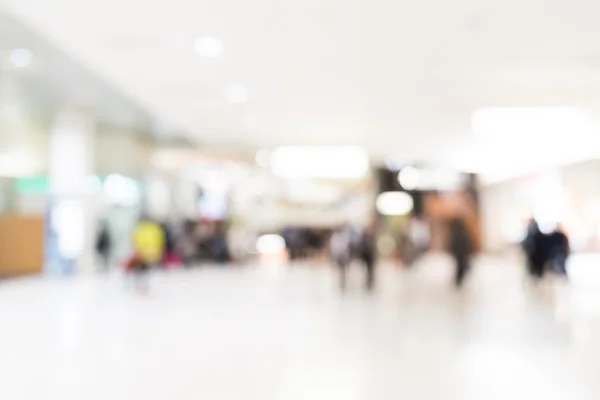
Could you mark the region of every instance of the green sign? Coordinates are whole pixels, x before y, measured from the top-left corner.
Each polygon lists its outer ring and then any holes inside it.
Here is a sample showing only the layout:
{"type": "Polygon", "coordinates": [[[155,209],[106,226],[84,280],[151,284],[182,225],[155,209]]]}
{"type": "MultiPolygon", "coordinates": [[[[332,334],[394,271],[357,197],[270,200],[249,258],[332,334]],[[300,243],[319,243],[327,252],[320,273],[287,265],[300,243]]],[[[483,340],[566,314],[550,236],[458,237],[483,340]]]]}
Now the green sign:
{"type": "Polygon", "coordinates": [[[49,193],[49,179],[46,177],[34,177],[32,178],[24,178],[18,179],[14,181],[14,191],[19,194],[34,195],[41,195],[49,193]]]}

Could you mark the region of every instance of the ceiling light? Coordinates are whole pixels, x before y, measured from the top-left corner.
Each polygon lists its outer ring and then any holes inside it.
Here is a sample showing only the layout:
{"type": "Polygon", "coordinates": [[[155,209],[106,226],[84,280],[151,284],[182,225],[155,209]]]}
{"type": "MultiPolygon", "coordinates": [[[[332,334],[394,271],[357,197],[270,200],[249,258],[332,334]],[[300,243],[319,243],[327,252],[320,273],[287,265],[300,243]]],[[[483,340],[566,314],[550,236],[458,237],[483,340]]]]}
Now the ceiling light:
{"type": "Polygon", "coordinates": [[[195,51],[200,55],[207,58],[215,58],[221,55],[224,51],[224,45],[222,41],[214,37],[209,36],[198,38],[195,43],[195,51]]]}
{"type": "Polygon", "coordinates": [[[408,167],[403,168],[398,175],[398,181],[404,190],[414,190],[418,188],[421,180],[421,174],[419,170],[411,166],[406,166],[408,167]]]}
{"type": "Polygon", "coordinates": [[[32,61],[33,57],[32,53],[29,49],[23,48],[15,49],[11,51],[9,58],[10,62],[17,68],[24,68],[30,65],[32,61]]]}
{"type": "Polygon", "coordinates": [[[361,147],[349,146],[285,146],[275,149],[270,159],[272,172],[277,176],[285,178],[304,178],[341,179],[359,179],[364,177],[369,169],[369,161],[367,153],[361,147]]]}
{"type": "Polygon", "coordinates": [[[456,156],[463,163],[469,163],[468,168],[480,174],[481,183],[489,184],[515,178],[536,171],[550,169],[557,166],[575,163],[588,159],[597,158],[600,151],[596,138],[598,134],[596,125],[591,115],[586,109],[578,107],[494,107],[477,109],[472,115],[471,122],[475,137],[467,153],[456,156]],[[506,162],[504,155],[510,154],[510,162],[506,162]],[[532,157],[531,149],[537,149],[534,157],[532,157]]]}
{"type": "Polygon", "coordinates": [[[377,197],[376,204],[377,211],[382,215],[391,216],[401,216],[409,214],[413,210],[414,204],[413,198],[408,193],[397,191],[395,192],[386,192],[382,193],[377,197]]]}
{"type": "Polygon", "coordinates": [[[226,87],[225,92],[225,97],[230,103],[235,104],[241,104],[246,102],[248,98],[248,93],[246,87],[240,84],[231,84],[226,87]]]}
{"type": "Polygon", "coordinates": [[[260,149],[256,154],[255,158],[257,165],[264,168],[268,168],[270,164],[271,155],[271,151],[267,149],[260,149]]]}
{"type": "Polygon", "coordinates": [[[278,255],[282,253],[286,248],[285,244],[285,240],[280,235],[274,234],[266,234],[258,237],[256,241],[256,248],[257,252],[263,255],[278,255]]]}

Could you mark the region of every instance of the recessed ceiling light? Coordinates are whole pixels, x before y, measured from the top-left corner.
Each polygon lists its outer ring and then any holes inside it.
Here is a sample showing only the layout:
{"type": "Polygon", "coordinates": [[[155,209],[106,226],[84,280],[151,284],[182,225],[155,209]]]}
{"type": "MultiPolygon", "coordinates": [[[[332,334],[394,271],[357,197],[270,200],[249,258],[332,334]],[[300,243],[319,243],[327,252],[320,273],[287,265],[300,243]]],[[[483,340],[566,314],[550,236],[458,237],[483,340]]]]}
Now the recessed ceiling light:
{"type": "Polygon", "coordinates": [[[220,40],[211,36],[207,36],[198,38],[195,43],[195,51],[200,55],[207,58],[215,58],[221,55],[224,51],[224,43],[220,40]]]}
{"type": "Polygon", "coordinates": [[[278,177],[294,179],[363,179],[369,170],[369,160],[367,152],[360,147],[350,146],[283,146],[275,149],[270,158],[270,166],[273,173],[278,177]]]}
{"type": "Polygon", "coordinates": [[[32,53],[29,49],[23,48],[18,48],[20,49],[15,49],[11,51],[9,58],[10,62],[17,68],[24,68],[31,64],[33,57],[32,53]]]}
{"type": "Polygon", "coordinates": [[[256,248],[257,252],[263,255],[277,255],[285,250],[285,241],[280,235],[274,234],[266,234],[258,237],[256,241],[256,248]]]}
{"type": "Polygon", "coordinates": [[[376,209],[380,214],[388,216],[401,216],[409,214],[414,209],[414,201],[412,197],[405,192],[383,192],[376,198],[376,209]]]}
{"type": "Polygon", "coordinates": [[[419,170],[411,166],[407,166],[400,171],[398,175],[398,181],[402,187],[406,190],[414,190],[418,188],[421,180],[421,174],[419,170]]]}
{"type": "Polygon", "coordinates": [[[225,92],[225,97],[230,103],[237,104],[245,103],[248,98],[248,92],[245,86],[238,84],[231,84],[226,87],[225,92]]]}
{"type": "Polygon", "coordinates": [[[257,165],[263,168],[267,168],[270,166],[271,152],[269,149],[260,149],[256,154],[255,158],[257,165]]]}

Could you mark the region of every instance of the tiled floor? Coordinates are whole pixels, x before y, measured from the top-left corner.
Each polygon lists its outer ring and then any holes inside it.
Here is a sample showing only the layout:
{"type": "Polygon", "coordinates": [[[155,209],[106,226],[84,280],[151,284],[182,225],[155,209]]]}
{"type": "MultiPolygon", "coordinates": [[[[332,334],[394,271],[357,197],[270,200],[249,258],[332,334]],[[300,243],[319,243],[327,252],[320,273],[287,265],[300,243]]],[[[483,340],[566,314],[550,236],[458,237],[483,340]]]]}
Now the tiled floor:
{"type": "Polygon", "coordinates": [[[144,298],[124,289],[123,278],[117,275],[58,280],[27,279],[0,284],[0,399],[114,400],[241,399],[369,399],[553,399],[600,399],[600,289],[573,289],[561,284],[530,290],[524,283],[519,268],[506,261],[479,261],[466,290],[458,294],[447,285],[450,268],[446,259],[431,257],[410,273],[380,267],[378,292],[370,296],[361,291],[359,269],[354,270],[349,291],[342,295],[337,289],[335,275],[332,269],[303,266],[290,268],[274,265],[241,269],[202,269],[155,274],[150,295],[144,298]]]}

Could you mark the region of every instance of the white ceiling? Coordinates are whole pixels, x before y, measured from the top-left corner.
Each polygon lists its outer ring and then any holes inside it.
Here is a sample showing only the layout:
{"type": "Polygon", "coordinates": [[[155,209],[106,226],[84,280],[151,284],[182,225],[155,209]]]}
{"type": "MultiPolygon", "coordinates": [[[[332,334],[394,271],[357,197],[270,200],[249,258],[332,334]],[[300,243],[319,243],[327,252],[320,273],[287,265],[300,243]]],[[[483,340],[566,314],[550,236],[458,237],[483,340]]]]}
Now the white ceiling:
{"type": "Polygon", "coordinates": [[[165,120],[188,131],[199,143],[217,147],[248,149],[285,144],[355,144],[363,146],[376,156],[398,155],[402,157],[447,162],[470,169],[487,158],[485,153],[472,158],[475,144],[469,123],[472,110],[488,106],[582,106],[594,113],[600,101],[600,3],[593,0],[424,0],[417,2],[387,0],[209,0],[111,0],[95,1],[69,0],[0,0],[2,5],[96,73],[161,115],[165,120]],[[194,40],[209,34],[225,42],[223,56],[209,60],[194,53],[194,40]],[[223,96],[226,85],[239,82],[248,89],[248,102],[241,105],[230,105],[223,96]]]}
{"type": "Polygon", "coordinates": [[[147,129],[153,125],[153,118],[129,98],[72,60],[59,50],[50,45],[5,13],[0,8],[0,114],[7,108],[15,107],[29,118],[39,124],[47,123],[68,103],[75,106],[82,106],[93,111],[99,123],[114,127],[135,127],[139,129],[147,129]],[[18,68],[10,61],[11,55],[15,49],[28,49],[33,56],[29,65],[25,68],[18,68]]]}

